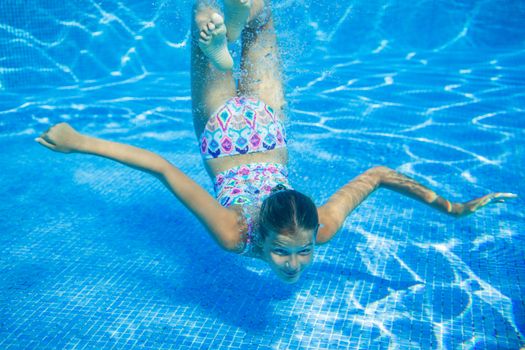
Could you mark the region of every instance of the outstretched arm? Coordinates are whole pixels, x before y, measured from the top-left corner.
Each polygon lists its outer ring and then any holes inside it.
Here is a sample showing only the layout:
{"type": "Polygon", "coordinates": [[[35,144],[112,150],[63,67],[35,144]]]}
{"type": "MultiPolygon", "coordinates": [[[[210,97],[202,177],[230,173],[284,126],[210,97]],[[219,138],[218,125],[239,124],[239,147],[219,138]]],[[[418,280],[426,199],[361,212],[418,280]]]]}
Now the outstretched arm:
{"type": "Polygon", "coordinates": [[[130,167],[152,174],[160,180],[204,225],[221,247],[232,252],[237,249],[240,237],[237,226],[237,214],[233,211],[223,207],[204,189],[181,171],[159,155],[149,151],[129,145],[104,140],[84,135],[79,133],[66,123],[60,123],[51,128],[35,140],[40,144],[52,150],[63,153],[80,153],[96,155],[119,162],[130,167]]]}
{"type": "Polygon", "coordinates": [[[408,196],[452,216],[459,217],[467,215],[492,202],[503,202],[505,198],[515,198],[516,194],[506,193],[492,193],[464,203],[453,203],[437,194],[433,191],[412,179],[387,167],[379,166],[370,169],[352,180],[332,195],[326,203],[318,209],[320,220],[324,226],[319,231],[317,239],[318,244],[326,243],[337,233],[350,213],[354,209],[374,191],[379,188],[386,188],[408,196]]]}

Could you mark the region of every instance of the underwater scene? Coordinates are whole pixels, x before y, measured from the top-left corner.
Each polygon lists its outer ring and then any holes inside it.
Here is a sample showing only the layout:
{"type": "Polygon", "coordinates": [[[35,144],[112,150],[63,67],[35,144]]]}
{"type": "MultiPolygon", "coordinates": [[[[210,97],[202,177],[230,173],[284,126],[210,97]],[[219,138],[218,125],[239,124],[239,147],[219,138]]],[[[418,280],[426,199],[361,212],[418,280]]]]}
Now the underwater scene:
{"type": "MultiPolygon", "coordinates": [[[[271,3],[282,64],[286,102],[290,184],[320,205],[347,182],[373,166],[387,166],[418,181],[453,202],[464,202],[492,192],[516,193],[518,198],[490,205],[462,219],[448,216],[405,196],[383,189],[376,191],[348,216],[342,229],[329,244],[315,248],[314,262],[294,285],[281,282],[264,262],[221,250],[202,224],[154,177],[100,157],[49,152],[33,140],[56,123],[67,122],[83,134],[140,147],[159,154],[213,194],[215,189],[204,167],[193,125],[190,74],[192,0],[86,0],[72,1],[32,0],[1,0],[0,5],[0,183],[3,189],[0,204],[0,349],[519,349],[525,346],[525,267],[524,192],[525,159],[525,2],[488,0],[344,1],[282,0],[271,3]]],[[[235,62],[233,77],[240,77],[241,44],[235,43],[230,48],[235,62]]]]}

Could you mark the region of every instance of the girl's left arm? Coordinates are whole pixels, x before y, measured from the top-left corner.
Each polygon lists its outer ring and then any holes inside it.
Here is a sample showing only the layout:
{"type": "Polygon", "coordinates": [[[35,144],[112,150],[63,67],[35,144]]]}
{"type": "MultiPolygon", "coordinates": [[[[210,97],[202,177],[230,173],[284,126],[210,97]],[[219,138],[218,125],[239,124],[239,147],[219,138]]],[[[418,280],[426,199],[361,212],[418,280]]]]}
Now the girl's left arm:
{"type": "Polygon", "coordinates": [[[514,198],[518,196],[511,193],[491,193],[479,198],[463,203],[454,203],[440,196],[430,189],[408,177],[387,167],[379,166],[370,169],[353,179],[331,196],[325,204],[318,208],[319,219],[322,225],[319,230],[316,243],[321,244],[328,242],[341,228],[347,216],[365,199],[378,188],[386,188],[415,199],[444,213],[456,217],[465,216],[490,203],[503,202],[505,198],[514,198]]]}

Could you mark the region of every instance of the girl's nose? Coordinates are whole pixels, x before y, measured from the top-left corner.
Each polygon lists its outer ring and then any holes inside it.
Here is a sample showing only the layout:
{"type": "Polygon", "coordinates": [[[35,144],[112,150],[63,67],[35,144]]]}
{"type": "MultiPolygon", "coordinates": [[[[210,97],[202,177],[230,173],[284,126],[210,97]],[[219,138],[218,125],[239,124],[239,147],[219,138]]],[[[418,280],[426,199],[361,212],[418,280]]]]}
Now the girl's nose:
{"type": "Polygon", "coordinates": [[[296,255],[295,254],[291,254],[289,259],[288,262],[290,269],[297,270],[299,266],[298,261],[298,259],[296,255]]]}

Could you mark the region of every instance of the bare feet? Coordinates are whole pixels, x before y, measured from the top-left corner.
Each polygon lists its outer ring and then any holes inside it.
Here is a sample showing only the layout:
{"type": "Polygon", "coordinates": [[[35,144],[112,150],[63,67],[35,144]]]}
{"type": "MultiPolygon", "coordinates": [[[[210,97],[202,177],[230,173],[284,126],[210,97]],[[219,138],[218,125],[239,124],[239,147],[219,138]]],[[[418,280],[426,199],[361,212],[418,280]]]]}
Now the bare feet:
{"type": "Polygon", "coordinates": [[[201,11],[197,16],[196,20],[199,30],[199,46],[202,51],[214,65],[218,69],[222,71],[230,71],[233,67],[233,60],[228,50],[226,36],[226,28],[223,17],[217,13],[210,11],[201,11]]]}
{"type": "Polygon", "coordinates": [[[225,20],[227,31],[227,37],[229,42],[233,42],[238,39],[243,29],[246,25],[250,15],[250,11],[252,6],[252,0],[224,0],[225,20]]]}

